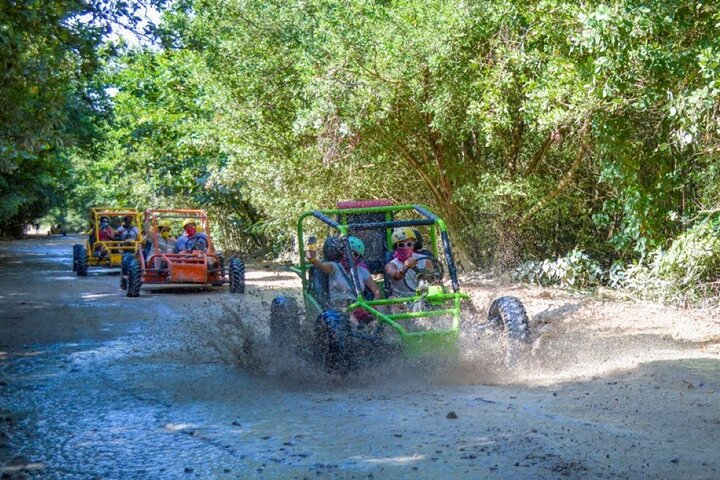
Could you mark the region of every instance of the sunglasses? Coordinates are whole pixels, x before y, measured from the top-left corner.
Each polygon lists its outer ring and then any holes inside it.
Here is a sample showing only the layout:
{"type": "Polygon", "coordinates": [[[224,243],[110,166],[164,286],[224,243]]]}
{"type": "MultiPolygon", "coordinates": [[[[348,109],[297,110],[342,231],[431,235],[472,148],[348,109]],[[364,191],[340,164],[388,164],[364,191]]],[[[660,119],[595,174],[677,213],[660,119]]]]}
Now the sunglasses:
{"type": "Polygon", "coordinates": [[[399,242],[395,244],[395,248],[402,248],[407,246],[408,247],[412,247],[414,246],[414,242],[399,242]]]}

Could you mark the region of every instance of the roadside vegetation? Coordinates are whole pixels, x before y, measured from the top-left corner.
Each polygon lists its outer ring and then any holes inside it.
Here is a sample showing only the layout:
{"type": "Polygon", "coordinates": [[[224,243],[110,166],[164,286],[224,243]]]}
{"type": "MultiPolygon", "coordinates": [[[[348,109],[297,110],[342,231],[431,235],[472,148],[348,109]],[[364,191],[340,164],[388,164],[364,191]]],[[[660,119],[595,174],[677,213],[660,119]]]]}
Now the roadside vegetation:
{"type": "Polygon", "coordinates": [[[689,305],[716,297],[720,275],[720,86],[720,5],[712,0],[631,2],[370,0],[180,0],[154,3],[163,15],[139,47],[107,34],[117,23],[140,29],[135,17],[145,10],[140,2],[25,0],[1,4],[3,81],[0,85],[0,222],[9,233],[45,215],[46,221],[84,227],[87,207],[100,204],[140,207],[203,207],[216,218],[225,247],[280,252],[291,238],[299,211],[349,198],[388,198],[396,202],[428,204],[446,219],[466,266],[514,271],[521,280],[579,288],[601,284],[628,289],[645,298],[689,305]]]}

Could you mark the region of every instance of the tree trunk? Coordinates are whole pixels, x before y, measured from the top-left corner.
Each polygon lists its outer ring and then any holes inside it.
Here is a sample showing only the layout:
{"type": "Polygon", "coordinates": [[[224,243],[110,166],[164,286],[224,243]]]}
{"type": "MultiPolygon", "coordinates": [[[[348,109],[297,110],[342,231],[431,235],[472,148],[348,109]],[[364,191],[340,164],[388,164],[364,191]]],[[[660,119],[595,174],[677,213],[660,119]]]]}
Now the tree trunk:
{"type": "Polygon", "coordinates": [[[587,136],[589,132],[590,120],[586,119],[579,133],[579,147],[575,159],[569,169],[563,176],[554,190],[535,205],[520,219],[521,223],[525,223],[534,215],[541,210],[554,198],[567,188],[574,177],[575,173],[584,159],[589,148],[587,136]]]}

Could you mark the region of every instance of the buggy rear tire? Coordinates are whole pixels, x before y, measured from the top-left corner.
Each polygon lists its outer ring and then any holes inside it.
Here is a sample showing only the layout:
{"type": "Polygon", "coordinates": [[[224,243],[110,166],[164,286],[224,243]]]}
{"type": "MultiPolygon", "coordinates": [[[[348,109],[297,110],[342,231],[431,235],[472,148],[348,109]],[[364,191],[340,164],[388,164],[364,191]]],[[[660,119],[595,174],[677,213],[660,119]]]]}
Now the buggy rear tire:
{"type": "Polygon", "coordinates": [[[297,301],[292,297],[284,295],[279,295],[273,299],[270,309],[270,341],[273,346],[288,345],[297,346],[300,335],[299,311],[297,301]]]}
{"type": "Polygon", "coordinates": [[[496,298],[492,303],[488,313],[488,323],[503,331],[507,345],[505,355],[505,365],[509,367],[513,365],[519,357],[524,345],[531,343],[530,329],[529,322],[526,310],[522,303],[518,298],[510,296],[496,298]]]}
{"type": "Polygon", "coordinates": [[[87,276],[88,270],[88,253],[86,248],[82,245],[78,245],[77,251],[77,255],[76,272],[78,276],[87,276]]]}
{"type": "Polygon", "coordinates": [[[230,293],[245,293],[245,266],[243,261],[236,257],[232,257],[229,262],[229,269],[230,293]]]}
{"type": "Polygon", "coordinates": [[[530,333],[529,322],[526,310],[523,304],[518,298],[510,296],[505,296],[495,299],[492,303],[488,313],[488,322],[504,330],[508,338],[525,343],[530,343],[530,333]]]}
{"type": "Polygon", "coordinates": [[[73,263],[72,270],[73,272],[77,272],[78,264],[78,249],[83,246],[80,244],[76,244],[74,245],[73,246],[73,263]]]}
{"type": "Polygon", "coordinates": [[[140,291],[142,285],[140,264],[136,257],[129,257],[126,263],[127,281],[127,297],[139,297],[140,291]]]}
{"type": "Polygon", "coordinates": [[[350,326],[348,316],[344,313],[337,310],[325,310],[317,317],[314,328],[314,350],[316,359],[325,369],[327,373],[345,375],[352,369],[352,360],[350,350],[350,326]]]}
{"type": "Polygon", "coordinates": [[[129,253],[124,253],[122,257],[121,266],[121,270],[120,285],[121,289],[126,290],[128,286],[128,273],[127,264],[130,258],[135,258],[133,254],[129,253]]]}

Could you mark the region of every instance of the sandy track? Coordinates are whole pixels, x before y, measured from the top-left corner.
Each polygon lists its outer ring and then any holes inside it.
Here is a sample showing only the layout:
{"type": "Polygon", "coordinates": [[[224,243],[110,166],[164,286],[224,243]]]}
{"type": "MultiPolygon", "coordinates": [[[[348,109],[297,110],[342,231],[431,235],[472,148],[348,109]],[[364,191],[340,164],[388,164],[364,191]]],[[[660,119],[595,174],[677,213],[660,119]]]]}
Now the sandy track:
{"type": "Polygon", "coordinates": [[[482,312],[494,296],[510,293],[525,301],[538,337],[524,363],[513,370],[503,369],[497,345],[483,338],[467,338],[460,364],[394,362],[340,379],[330,378],[281,349],[267,346],[267,310],[276,292],[300,293],[294,276],[273,267],[249,270],[247,295],[235,296],[220,288],[210,292],[144,293],[138,300],[123,297],[117,276],[99,273],[80,279],[69,271],[72,239],[54,238],[0,244],[0,412],[0,472],[8,478],[92,479],[194,478],[720,478],[720,326],[715,312],[679,310],[478,280],[466,283],[482,312]]]}

